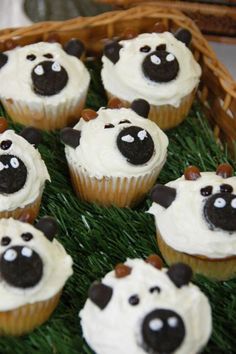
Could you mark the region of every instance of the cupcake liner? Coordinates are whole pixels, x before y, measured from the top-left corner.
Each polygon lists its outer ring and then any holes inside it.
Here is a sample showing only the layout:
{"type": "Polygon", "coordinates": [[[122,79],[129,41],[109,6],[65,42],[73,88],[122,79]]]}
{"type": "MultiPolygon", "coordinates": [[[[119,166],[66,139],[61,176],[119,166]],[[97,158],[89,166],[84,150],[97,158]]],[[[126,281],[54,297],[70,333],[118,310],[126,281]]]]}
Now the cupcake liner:
{"type": "Polygon", "coordinates": [[[166,244],[159,232],[157,235],[157,240],[159,248],[166,262],[170,265],[175,263],[180,262],[184,263],[190,266],[195,273],[198,273],[203,275],[214,280],[223,281],[228,280],[236,276],[236,256],[229,257],[218,259],[209,258],[205,256],[195,255],[190,255],[173,249],[173,248],[166,244]]]}
{"type": "Polygon", "coordinates": [[[67,102],[58,102],[58,104],[42,103],[26,103],[22,101],[18,100],[10,99],[6,99],[2,98],[2,103],[8,114],[13,121],[20,123],[27,126],[33,126],[40,129],[49,131],[62,128],[76,123],[79,119],[81,115],[81,112],[84,107],[85,102],[87,93],[87,88],[83,95],[66,101],[67,102]]]}
{"type": "Polygon", "coordinates": [[[40,206],[41,205],[42,193],[40,193],[40,194],[35,201],[29,204],[22,208],[20,208],[20,207],[10,211],[0,211],[0,218],[9,218],[11,217],[15,219],[25,219],[27,222],[32,223],[33,223],[37,216],[39,212],[40,206]]]}
{"type": "Polygon", "coordinates": [[[93,202],[105,206],[114,205],[120,207],[132,207],[138,204],[142,200],[155,183],[163,164],[149,173],[138,177],[104,177],[100,179],[90,175],[85,171],[81,169],[74,169],[70,164],[69,168],[73,186],[76,193],[79,198],[88,202],[93,202]]]}
{"type": "Polygon", "coordinates": [[[60,299],[61,291],[49,299],[31,304],[27,304],[18,308],[12,310],[0,312],[0,335],[10,335],[19,336],[29,332],[43,323],[48,319],[56,307],[60,299]]]}
{"type": "MultiPolygon", "coordinates": [[[[191,93],[182,98],[181,102],[178,108],[170,105],[164,105],[158,106],[154,105],[150,105],[150,110],[148,118],[156,123],[162,130],[166,130],[175,127],[181,123],[186,117],[192,105],[195,95],[196,90],[194,89],[191,93]]],[[[118,97],[121,101],[125,107],[130,107],[131,102],[122,99],[118,97]]],[[[115,96],[107,91],[107,95],[109,99],[115,96]]]]}

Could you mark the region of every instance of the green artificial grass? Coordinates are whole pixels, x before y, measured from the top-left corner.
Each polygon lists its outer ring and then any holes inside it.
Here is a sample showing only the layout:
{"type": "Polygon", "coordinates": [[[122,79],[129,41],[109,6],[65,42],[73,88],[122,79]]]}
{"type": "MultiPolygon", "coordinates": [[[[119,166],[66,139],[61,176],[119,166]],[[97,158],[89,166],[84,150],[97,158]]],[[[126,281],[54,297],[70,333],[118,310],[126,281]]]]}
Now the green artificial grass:
{"type": "MultiPolygon", "coordinates": [[[[36,353],[87,354],[92,353],[82,338],[78,313],[87,298],[87,291],[92,281],[102,277],[118,263],[124,261],[128,257],[145,257],[152,253],[159,253],[156,241],[154,220],[150,214],[145,213],[151,203],[148,198],[136,209],[105,208],[82,202],[76,198],[71,185],[64,153],[64,148],[59,139],[59,132],[54,133],[44,133],[44,140],[39,149],[48,167],[52,182],[47,185],[44,193],[40,216],[52,215],[57,218],[59,225],[59,233],[57,237],[74,260],[74,274],[66,284],[60,303],[50,320],[30,334],[20,338],[0,338],[0,354],[32,354],[36,353]]],[[[165,183],[180,176],[187,165],[192,164],[197,165],[202,170],[214,170],[220,162],[230,162],[236,169],[236,164],[229,156],[226,149],[215,142],[212,132],[198,105],[195,104],[187,119],[178,127],[167,133],[170,141],[168,159],[158,179],[160,183],[165,183]]],[[[224,353],[236,353],[236,280],[219,283],[208,280],[201,276],[197,276],[194,281],[204,292],[209,298],[213,312],[213,334],[203,353],[219,354],[224,353]]],[[[92,61],[86,63],[92,76],[92,80],[86,106],[96,109],[107,104],[106,98],[99,75],[100,64],[92,61]]],[[[18,131],[22,128],[18,125],[10,124],[18,131]]]]}

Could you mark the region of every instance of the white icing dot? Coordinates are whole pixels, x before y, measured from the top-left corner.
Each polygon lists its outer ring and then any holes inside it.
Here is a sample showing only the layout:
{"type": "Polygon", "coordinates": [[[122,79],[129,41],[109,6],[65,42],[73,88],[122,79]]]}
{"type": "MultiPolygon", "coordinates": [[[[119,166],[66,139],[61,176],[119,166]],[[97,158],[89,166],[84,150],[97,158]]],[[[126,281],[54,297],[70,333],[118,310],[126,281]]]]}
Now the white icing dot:
{"type": "Polygon", "coordinates": [[[16,157],[12,157],[14,158],[11,158],[10,163],[13,168],[18,168],[19,166],[19,162],[17,158],[16,157]]]}
{"type": "Polygon", "coordinates": [[[217,208],[224,208],[226,204],[226,201],[222,198],[217,198],[214,203],[214,206],[217,208]]]}
{"type": "Polygon", "coordinates": [[[175,58],[175,56],[171,53],[167,55],[166,60],[166,61],[170,62],[174,60],[175,58]]]}
{"type": "Polygon", "coordinates": [[[236,208],[236,198],[234,198],[233,200],[232,198],[231,204],[232,208],[236,208]]]}
{"type": "Polygon", "coordinates": [[[4,257],[5,260],[10,262],[15,260],[17,257],[17,252],[13,249],[8,249],[5,253],[3,257],[4,257]]]}
{"type": "Polygon", "coordinates": [[[158,331],[163,327],[163,323],[162,320],[158,319],[155,319],[151,320],[149,324],[149,328],[153,331],[158,331]]]}
{"type": "Polygon", "coordinates": [[[5,167],[3,163],[1,161],[0,163],[0,171],[2,171],[5,167]]]}
{"type": "Polygon", "coordinates": [[[123,141],[130,143],[134,142],[134,138],[130,135],[129,134],[124,136],[120,139],[123,141]]]}
{"type": "Polygon", "coordinates": [[[167,322],[168,322],[169,326],[172,327],[177,327],[178,323],[178,319],[175,317],[170,317],[167,322]]]}
{"type": "Polygon", "coordinates": [[[29,258],[30,257],[32,256],[32,252],[33,253],[31,249],[27,247],[23,247],[22,251],[21,252],[22,255],[29,258]]]}
{"type": "Polygon", "coordinates": [[[138,137],[141,141],[145,139],[146,137],[147,139],[147,132],[144,130],[140,131],[137,135],[138,137]]]}
{"type": "Polygon", "coordinates": [[[43,65],[37,65],[35,69],[34,70],[35,74],[39,76],[43,75],[44,74],[44,70],[42,66],[43,65]]]}
{"type": "Polygon", "coordinates": [[[161,59],[156,55],[152,55],[151,58],[150,57],[152,63],[158,65],[162,64],[161,63],[161,59]]]}
{"type": "Polygon", "coordinates": [[[56,72],[60,72],[61,71],[61,67],[59,63],[58,62],[54,62],[52,65],[52,70],[56,72]]]}

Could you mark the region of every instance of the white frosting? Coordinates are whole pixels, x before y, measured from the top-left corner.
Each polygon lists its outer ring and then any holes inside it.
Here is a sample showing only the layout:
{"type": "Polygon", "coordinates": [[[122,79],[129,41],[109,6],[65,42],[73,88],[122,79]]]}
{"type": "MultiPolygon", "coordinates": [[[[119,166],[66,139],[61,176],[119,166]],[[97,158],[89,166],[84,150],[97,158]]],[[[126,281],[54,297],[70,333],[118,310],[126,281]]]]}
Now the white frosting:
{"type": "Polygon", "coordinates": [[[76,149],[66,146],[65,151],[68,162],[78,169],[81,168],[87,171],[91,176],[95,176],[99,179],[105,176],[114,176],[118,177],[123,176],[139,176],[149,172],[163,165],[166,159],[168,140],[166,136],[155,123],[136,114],[133,110],[125,108],[117,109],[110,109],[100,108],[98,112],[98,117],[87,122],[82,119],[77,123],[74,129],[81,130],[81,135],[80,144],[76,149]],[[121,130],[132,125],[140,127],[147,131],[151,136],[153,140],[155,148],[155,152],[147,163],[140,165],[134,165],[128,162],[126,158],[121,154],[117,146],[116,141],[117,137],[121,130]],[[106,124],[113,124],[114,128],[103,129],[106,124]],[[129,120],[131,124],[127,123],[121,124],[118,123],[124,120],[129,120]]]}
{"type": "Polygon", "coordinates": [[[124,278],[116,279],[114,271],[108,273],[101,282],[113,288],[113,293],[110,301],[106,307],[102,310],[95,305],[90,299],[87,300],[84,307],[80,312],[81,322],[84,337],[93,350],[98,354],[144,354],[145,351],[142,346],[141,326],[145,316],[154,310],[159,309],[166,309],[174,311],[181,316],[185,327],[185,336],[181,346],[172,354],[196,354],[205,345],[209,338],[211,333],[211,311],[209,303],[205,295],[200,291],[198,287],[192,284],[186,285],[178,289],[166,274],[166,269],[158,270],[152,266],[141,260],[136,259],[132,260],[128,259],[125,264],[133,268],[130,275],[124,278]],[[128,301],[129,297],[135,294],[138,295],[140,300],[139,304],[135,306],[131,306],[128,301]],[[149,289],[156,286],[162,289],[160,293],[150,293],[149,289]]]}
{"type": "Polygon", "coordinates": [[[59,43],[54,43],[41,42],[29,45],[22,47],[18,47],[4,53],[8,55],[8,61],[0,70],[0,78],[1,82],[6,84],[0,86],[0,98],[18,100],[26,103],[30,103],[32,108],[39,109],[39,104],[43,106],[48,104],[56,106],[59,103],[65,102],[74,98],[83,96],[89,85],[90,77],[88,71],[81,60],[71,55],[69,55],[64,51],[59,43]],[[31,73],[34,67],[39,74],[42,67],[36,65],[44,61],[50,61],[55,62],[56,68],[60,65],[64,67],[68,75],[68,81],[66,85],[58,94],[50,96],[43,96],[33,93],[32,84],[31,73]],[[35,55],[36,59],[32,61],[25,58],[31,54],[35,55]],[[42,56],[49,53],[54,57],[51,59],[42,56]]]}
{"type": "Polygon", "coordinates": [[[105,56],[102,57],[103,65],[102,73],[102,78],[105,89],[113,95],[130,102],[135,99],[139,98],[143,98],[153,105],[162,105],[169,104],[176,107],[179,106],[182,98],[189,94],[197,87],[201,73],[201,68],[194,58],[190,50],[182,42],[178,40],[169,32],[162,33],[148,33],[142,34],[133,39],[118,42],[124,47],[119,51],[120,59],[115,65],[105,56]],[[166,44],[166,50],[174,55],[178,61],[180,70],[175,80],[165,83],[157,83],[152,81],[145,77],[142,68],[142,63],[145,57],[153,51],[159,44],[166,44]],[[146,45],[151,46],[151,51],[147,53],[140,52],[140,48],[146,45]]]}
{"type": "Polygon", "coordinates": [[[63,247],[55,238],[50,242],[41,231],[29,224],[10,218],[11,219],[0,219],[0,239],[5,236],[11,237],[11,241],[9,245],[5,246],[0,245],[0,252],[1,256],[7,249],[10,249],[6,253],[8,258],[14,258],[14,250],[11,250],[11,246],[25,246],[24,251],[29,255],[31,251],[35,251],[40,257],[43,263],[43,276],[39,283],[35,286],[27,289],[22,289],[11,286],[1,278],[0,287],[0,311],[5,311],[20,307],[26,304],[33,303],[46,300],[52,297],[62,289],[67,279],[72,273],[72,260],[63,247]],[[29,232],[34,236],[31,240],[26,242],[21,237],[22,233],[26,233],[29,232]]]}
{"type": "Polygon", "coordinates": [[[194,181],[185,180],[184,176],[174,181],[167,183],[168,187],[176,188],[177,193],[176,198],[172,204],[167,209],[154,202],[148,212],[154,215],[157,229],[158,229],[164,241],[173,248],[178,251],[194,255],[203,255],[212,258],[221,258],[236,255],[236,232],[230,232],[219,229],[211,230],[207,222],[204,217],[203,212],[204,204],[208,197],[205,197],[200,194],[200,189],[208,186],[212,186],[213,190],[212,194],[220,192],[220,184],[230,184],[233,188],[233,193],[236,194],[236,177],[232,177],[225,179],[219,176],[214,172],[201,172],[201,177],[194,181]]]}
{"type": "Polygon", "coordinates": [[[0,211],[13,210],[19,207],[23,207],[34,202],[37,198],[42,192],[46,180],[50,181],[50,177],[47,170],[46,166],[38,150],[25,139],[16,133],[12,130],[6,130],[4,133],[0,134],[0,143],[5,140],[9,140],[13,142],[9,149],[5,150],[0,150],[0,156],[4,154],[14,155],[22,160],[26,167],[27,171],[27,178],[25,183],[23,187],[18,191],[14,193],[8,194],[0,194],[0,211]]]}

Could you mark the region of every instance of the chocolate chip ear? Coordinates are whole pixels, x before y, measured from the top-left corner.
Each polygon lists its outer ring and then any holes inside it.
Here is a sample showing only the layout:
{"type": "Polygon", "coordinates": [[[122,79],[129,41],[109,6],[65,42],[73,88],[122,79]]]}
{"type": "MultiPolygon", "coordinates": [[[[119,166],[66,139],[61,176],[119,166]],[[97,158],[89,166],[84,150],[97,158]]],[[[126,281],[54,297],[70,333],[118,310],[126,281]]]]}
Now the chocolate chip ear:
{"type": "Polygon", "coordinates": [[[25,130],[24,128],[20,134],[20,136],[21,136],[28,141],[28,142],[36,147],[40,144],[42,140],[42,136],[41,132],[37,129],[33,127],[26,127],[25,130]]]}
{"type": "Polygon", "coordinates": [[[189,47],[192,39],[192,35],[190,31],[186,29],[179,29],[175,34],[175,38],[179,40],[184,43],[187,47],[189,47]]]}
{"type": "Polygon", "coordinates": [[[111,298],[113,293],[113,289],[110,287],[100,282],[94,282],[89,289],[88,294],[89,299],[95,304],[102,310],[106,307],[109,302],[111,298]]]}
{"type": "Polygon", "coordinates": [[[131,105],[131,109],[139,115],[144,118],[148,118],[148,115],[150,110],[150,106],[148,102],[146,100],[142,99],[137,99],[133,101],[131,105]]]}
{"type": "Polygon", "coordinates": [[[168,208],[176,198],[176,189],[164,185],[158,184],[157,185],[156,184],[152,190],[151,189],[150,196],[152,201],[157,203],[164,207],[164,208],[168,208]]]}
{"type": "Polygon", "coordinates": [[[78,58],[80,58],[85,50],[84,44],[78,39],[71,39],[64,45],[64,49],[67,54],[74,56],[78,58]]]}
{"type": "Polygon", "coordinates": [[[119,52],[122,47],[118,42],[114,41],[112,41],[105,45],[104,50],[104,55],[114,64],[115,64],[119,61],[120,55],[119,57],[119,52]]]}
{"type": "Polygon", "coordinates": [[[45,216],[39,220],[35,226],[38,230],[42,231],[46,237],[47,239],[48,237],[49,241],[52,241],[57,232],[58,229],[56,220],[55,219],[51,217],[45,216]]]}
{"type": "Polygon", "coordinates": [[[183,286],[183,285],[187,285],[191,280],[192,276],[192,269],[187,265],[183,263],[177,263],[173,265],[172,265],[167,272],[167,274],[174,284],[179,288],[183,286]]]}
{"type": "Polygon", "coordinates": [[[67,127],[63,129],[62,129],[60,133],[60,138],[62,142],[66,145],[68,145],[73,148],[75,148],[80,145],[81,132],[82,131],[71,128],[67,127]]]}
{"type": "Polygon", "coordinates": [[[0,53],[0,69],[6,64],[8,60],[8,56],[4,53],[0,53]]]}

